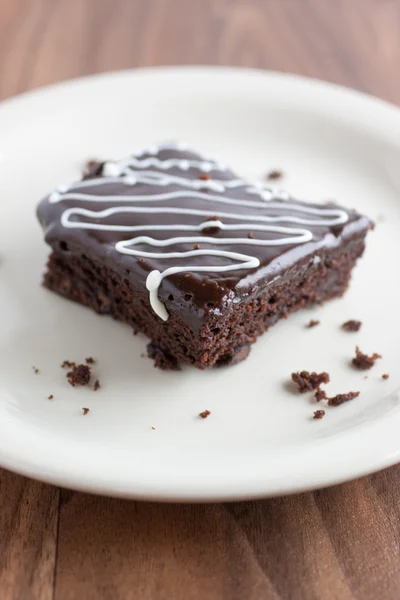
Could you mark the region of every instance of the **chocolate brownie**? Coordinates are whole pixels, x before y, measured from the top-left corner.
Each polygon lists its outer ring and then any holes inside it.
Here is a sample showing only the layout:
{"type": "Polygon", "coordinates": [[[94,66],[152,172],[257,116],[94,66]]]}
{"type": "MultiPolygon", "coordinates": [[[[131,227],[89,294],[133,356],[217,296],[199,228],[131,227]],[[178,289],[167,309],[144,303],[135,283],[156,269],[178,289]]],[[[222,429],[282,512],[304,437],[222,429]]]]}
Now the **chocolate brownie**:
{"type": "Polygon", "coordinates": [[[101,163],[79,182],[58,188],[39,204],[38,215],[47,242],[52,248],[44,283],[49,289],[90,307],[99,313],[107,313],[148,335],[157,347],[181,363],[189,363],[202,369],[218,364],[232,364],[238,348],[248,347],[274,323],[303,307],[342,295],[347,288],[353,266],[364,250],[364,238],[370,226],[370,219],[333,204],[315,205],[293,199],[283,190],[239,178],[223,164],[204,157],[181,144],[170,144],[151,148],[119,161],[101,163]]]}

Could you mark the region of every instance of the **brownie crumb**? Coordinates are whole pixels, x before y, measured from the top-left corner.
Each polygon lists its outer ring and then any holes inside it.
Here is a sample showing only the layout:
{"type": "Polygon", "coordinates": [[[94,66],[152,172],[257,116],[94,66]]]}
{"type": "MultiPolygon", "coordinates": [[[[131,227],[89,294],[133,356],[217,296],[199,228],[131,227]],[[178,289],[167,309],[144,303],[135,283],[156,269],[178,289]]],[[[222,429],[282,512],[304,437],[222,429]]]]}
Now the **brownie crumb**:
{"type": "Polygon", "coordinates": [[[274,169],[267,173],[266,178],[268,180],[277,180],[282,178],[284,174],[283,171],[276,169],[274,169]]]}
{"type": "Polygon", "coordinates": [[[65,359],[61,365],[60,364],[61,368],[72,368],[76,367],[76,363],[72,361],[66,360],[65,359]]]}
{"type": "Polygon", "coordinates": [[[48,397],[48,400],[52,400],[54,397],[53,393],[52,395],[51,393],[48,397]]]}
{"type": "MultiPolygon", "coordinates": [[[[218,224],[214,226],[209,225],[211,226],[206,227],[201,230],[203,234],[208,235],[214,235],[220,232],[220,228],[218,224]]],[[[210,216],[205,219],[205,221],[219,221],[219,217],[215,216],[210,216]]]]}
{"type": "Polygon", "coordinates": [[[305,326],[307,328],[312,328],[319,325],[320,323],[320,321],[319,320],[315,320],[311,319],[305,326]]]}
{"type": "Polygon", "coordinates": [[[162,370],[180,370],[178,363],[175,357],[174,357],[167,352],[160,348],[155,342],[152,342],[147,345],[147,353],[148,357],[154,360],[154,367],[158,368],[162,370]]]}
{"type": "Polygon", "coordinates": [[[360,370],[366,370],[371,368],[375,364],[376,360],[382,358],[378,353],[374,353],[373,355],[369,356],[361,352],[361,351],[357,345],[356,350],[356,356],[352,359],[351,364],[356,368],[360,370]]]}
{"type": "Polygon", "coordinates": [[[293,382],[297,384],[301,393],[315,390],[319,388],[321,384],[327,384],[330,380],[329,374],[325,372],[319,373],[313,372],[303,371],[301,372],[296,372],[292,373],[291,377],[293,382]]]}
{"type": "Polygon", "coordinates": [[[315,411],[314,412],[313,419],[317,419],[315,420],[322,419],[325,415],[325,411],[323,410],[317,410],[315,411]]]}
{"type": "Polygon", "coordinates": [[[193,250],[198,250],[200,249],[200,245],[198,244],[194,244],[193,248],[195,249],[193,250]]]}
{"type": "Polygon", "coordinates": [[[40,373],[40,370],[34,366],[32,368],[34,372],[35,375],[36,373],[36,375],[40,373]]]}
{"type": "Polygon", "coordinates": [[[331,227],[331,230],[334,236],[338,238],[342,234],[344,227],[344,225],[342,224],[331,227]]]}
{"type": "Polygon", "coordinates": [[[104,162],[94,159],[93,159],[86,161],[86,162],[83,167],[82,174],[83,179],[94,177],[101,175],[103,168],[104,162]]]}
{"type": "Polygon", "coordinates": [[[206,411],[203,411],[199,413],[199,417],[202,417],[200,418],[205,419],[212,413],[208,410],[204,410],[206,411]]]}
{"type": "Polygon", "coordinates": [[[88,414],[89,410],[89,408],[85,407],[82,408],[83,414],[84,416],[88,414]]]}
{"type": "Polygon", "coordinates": [[[323,390],[318,389],[315,394],[315,398],[317,402],[319,402],[323,400],[327,399],[327,395],[325,391],[323,390]]]}
{"type": "Polygon", "coordinates": [[[383,374],[382,375],[382,379],[387,380],[389,378],[389,374],[387,373],[383,374]]]}
{"type": "Polygon", "coordinates": [[[254,238],[254,234],[252,232],[248,232],[248,234],[247,234],[249,239],[253,239],[254,238]]]}
{"type": "Polygon", "coordinates": [[[210,175],[206,173],[201,173],[198,175],[198,179],[206,181],[207,180],[211,179],[210,175]]]}
{"type": "Polygon", "coordinates": [[[346,331],[351,332],[357,332],[361,328],[362,322],[360,321],[354,320],[350,320],[344,323],[343,323],[341,327],[346,331]]]}
{"type": "Polygon", "coordinates": [[[91,357],[87,357],[85,360],[86,363],[89,364],[94,364],[96,362],[95,359],[94,359],[91,357]]]}
{"type": "Polygon", "coordinates": [[[151,429],[153,430],[157,429],[156,428],[152,426],[151,429]]]}
{"type": "Polygon", "coordinates": [[[93,390],[96,391],[101,387],[100,383],[98,379],[97,378],[93,386],[93,390]]]}
{"type": "Polygon", "coordinates": [[[331,406],[338,406],[359,396],[360,392],[358,391],[356,392],[351,392],[343,394],[338,394],[334,397],[328,398],[328,405],[331,406]]]}
{"type": "Polygon", "coordinates": [[[84,386],[88,384],[90,380],[91,373],[90,368],[86,365],[81,364],[73,367],[71,371],[66,374],[68,381],[73,387],[77,386],[84,386]]]}

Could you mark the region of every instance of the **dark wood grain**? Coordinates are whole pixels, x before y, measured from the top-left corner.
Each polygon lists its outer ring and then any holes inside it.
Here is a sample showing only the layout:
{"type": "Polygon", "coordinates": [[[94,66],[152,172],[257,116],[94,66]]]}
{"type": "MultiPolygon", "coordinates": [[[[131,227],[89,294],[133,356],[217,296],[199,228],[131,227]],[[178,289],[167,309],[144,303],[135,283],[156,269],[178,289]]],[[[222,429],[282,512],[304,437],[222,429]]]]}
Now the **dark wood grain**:
{"type": "MultiPolygon", "coordinates": [[[[221,505],[183,506],[128,502],[66,492],[0,470],[0,599],[35,599],[244,600],[397,600],[400,596],[400,467],[394,467],[379,474],[327,490],[272,500],[221,505]]],[[[303,74],[351,86],[400,104],[400,0],[0,0],[0,99],[55,81],[101,71],[158,64],[226,64],[261,67],[303,74]]]]}
{"type": "Polygon", "coordinates": [[[0,474],[0,594],[1,600],[32,598],[39,598],[43,600],[50,600],[53,596],[59,505],[59,491],[53,487],[12,474],[1,469],[0,474]]]}

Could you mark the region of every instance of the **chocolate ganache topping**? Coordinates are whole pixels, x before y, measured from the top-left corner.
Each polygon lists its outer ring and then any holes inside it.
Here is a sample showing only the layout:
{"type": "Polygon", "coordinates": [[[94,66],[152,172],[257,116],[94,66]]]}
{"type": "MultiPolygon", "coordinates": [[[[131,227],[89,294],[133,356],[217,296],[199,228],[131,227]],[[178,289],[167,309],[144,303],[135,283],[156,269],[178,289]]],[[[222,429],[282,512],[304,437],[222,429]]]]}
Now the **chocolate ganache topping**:
{"type": "Polygon", "coordinates": [[[96,260],[107,264],[129,279],[134,290],[147,290],[152,308],[161,319],[168,320],[167,300],[172,298],[195,318],[202,318],[207,310],[223,311],[231,304],[255,295],[300,260],[310,259],[317,250],[338,246],[343,237],[357,235],[369,227],[368,219],[334,204],[315,205],[292,199],[284,190],[239,178],[223,164],[203,156],[178,143],[151,147],[119,161],[106,161],[78,183],[59,187],[39,204],[38,215],[46,234],[46,241],[58,252],[86,253],[96,260]]]}

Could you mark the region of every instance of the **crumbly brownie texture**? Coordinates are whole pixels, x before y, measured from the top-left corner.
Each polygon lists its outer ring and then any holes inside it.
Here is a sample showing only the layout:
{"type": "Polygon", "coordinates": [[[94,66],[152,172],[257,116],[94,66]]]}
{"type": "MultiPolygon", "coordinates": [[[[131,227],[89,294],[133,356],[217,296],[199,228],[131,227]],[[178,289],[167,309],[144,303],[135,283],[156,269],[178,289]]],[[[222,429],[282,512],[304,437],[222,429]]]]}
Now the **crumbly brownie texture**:
{"type": "Polygon", "coordinates": [[[343,394],[337,394],[337,395],[333,397],[327,398],[329,407],[330,406],[334,406],[336,407],[359,396],[360,392],[358,391],[356,392],[351,392],[343,394]]]}
{"type": "Polygon", "coordinates": [[[314,412],[313,419],[317,419],[315,420],[322,419],[325,415],[325,411],[323,410],[317,410],[315,411],[314,412]]]}
{"type": "Polygon", "coordinates": [[[276,169],[268,172],[266,176],[266,179],[271,181],[274,180],[278,180],[282,178],[284,174],[283,171],[276,169]]]}
{"type": "Polygon", "coordinates": [[[76,363],[74,361],[64,360],[62,364],[60,365],[62,369],[63,368],[72,368],[76,367],[76,363]]]}
{"type": "Polygon", "coordinates": [[[373,367],[375,363],[378,359],[382,358],[380,354],[376,353],[370,356],[367,355],[361,352],[360,348],[357,345],[356,350],[356,356],[352,359],[351,364],[356,368],[360,370],[367,370],[373,367]]]}
{"type": "Polygon", "coordinates": [[[315,320],[311,319],[306,325],[305,327],[308,328],[313,328],[319,325],[320,323],[320,321],[319,320],[315,320]]]}
{"type": "Polygon", "coordinates": [[[71,371],[67,373],[66,377],[67,377],[68,381],[73,387],[78,386],[83,386],[88,385],[90,381],[91,373],[90,367],[83,364],[79,364],[81,365],[73,366],[71,371]]]}
{"type": "Polygon", "coordinates": [[[208,416],[212,413],[208,410],[205,410],[201,412],[200,411],[199,416],[200,418],[204,419],[208,418],[208,416]]]}
{"type": "Polygon", "coordinates": [[[323,390],[317,389],[317,390],[314,395],[317,402],[319,402],[327,399],[327,395],[325,391],[323,390]]]}
{"type": "Polygon", "coordinates": [[[40,203],[38,214],[48,244],[53,248],[44,282],[49,289],[90,307],[97,312],[111,315],[148,335],[158,349],[172,357],[177,364],[185,362],[203,369],[219,364],[234,364],[237,354],[245,355],[250,344],[277,321],[302,308],[343,294],[348,285],[352,268],[364,249],[364,239],[371,222],[354,211],[347,211],[333,204],[314,205],[294,200],[281,190],[253,184],[239,178],[224,166],[178,145],[167,145],[145,151],[120,162],[96,163],[83,181],[57,190],[40,203]]]}
{"type": "Polygon", "coordinates": [[[162,370],[180,370],[178,363],[175,357],[171,355],[166,351],[159,347],[153,341],[147,345],[147,354],[149,358],[154,360],[154,366],[162,370]]]}
{"type": "Polygon", "coordinates": [[[343,323],[342,327],[345,331],[352,332],[358,332],[361,327],[362,323],[361,321],[354,320],[350,320],[344,323],[343,323]]]}
{"type": "Polygon", "coordinates": [[[320,385],[329,383],[330,379],[329,374],[325,372],[320,373],[304,371],[292,373],[291,377],[293,382],[298,386],[300,392],[303,393],[310,391],[319,390],[320,385]]]}

